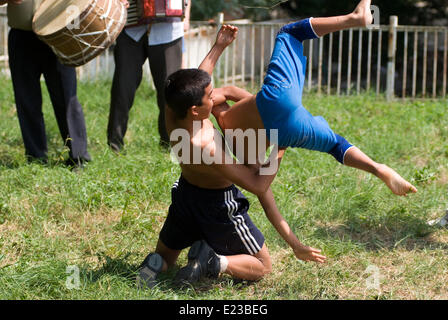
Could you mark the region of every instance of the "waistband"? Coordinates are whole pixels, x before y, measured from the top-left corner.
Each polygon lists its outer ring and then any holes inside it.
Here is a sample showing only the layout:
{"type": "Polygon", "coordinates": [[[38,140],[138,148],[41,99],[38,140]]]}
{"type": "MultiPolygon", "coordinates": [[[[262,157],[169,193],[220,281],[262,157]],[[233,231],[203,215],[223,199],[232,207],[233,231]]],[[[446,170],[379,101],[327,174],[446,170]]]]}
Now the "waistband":
{"type": "Polygon", "coordinates": [[[226,188],[214,189],[203,188],[192,184],[186,180],[183,176],[181,176],[178,181],[174,183],[174,187],[176,187],[180,188],[196,195],[198,195],[215,198],[225,200],[225,195],[229,193],[230,190],[233,194],[233,190],[237,190],[236,186],[233,184],[226,188]]]}

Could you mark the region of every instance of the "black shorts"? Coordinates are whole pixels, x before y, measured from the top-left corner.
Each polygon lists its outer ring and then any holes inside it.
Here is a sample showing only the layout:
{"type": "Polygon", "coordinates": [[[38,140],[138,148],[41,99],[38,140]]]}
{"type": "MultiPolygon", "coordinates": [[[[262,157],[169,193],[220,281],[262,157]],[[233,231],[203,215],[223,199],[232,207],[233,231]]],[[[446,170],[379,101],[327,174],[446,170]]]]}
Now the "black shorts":
{"type": "Polygon", "coordinates": [[[220,255],[246,254],[253,255],[260,251],[264,243],[264,237],[251,220],[247,212],[249,208],[249,202],[241,192],[233,185],[224,189],[203,189],[191,184],[182,177],[172,187],[172,200],[167,218],[160,233],[160,240],[169,248],[176,250],[181,250],[190,246],[197,240],[204,240],[220,255]]]}

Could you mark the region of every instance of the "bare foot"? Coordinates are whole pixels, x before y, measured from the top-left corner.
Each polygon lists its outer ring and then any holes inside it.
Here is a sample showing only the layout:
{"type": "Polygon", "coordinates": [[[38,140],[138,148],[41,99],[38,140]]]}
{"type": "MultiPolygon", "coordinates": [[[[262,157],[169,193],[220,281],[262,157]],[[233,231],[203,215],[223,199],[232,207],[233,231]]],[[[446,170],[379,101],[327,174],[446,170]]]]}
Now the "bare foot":
{"type": "Polygon", "coordinates": [[[359,24],[359,26],[365,27],[369,25],[373,22],[373,18],[370,7],[371,3],[371,0],[361,0],[357,7],[355,9],[352,14],[355,19],[359,24]]]}
{"type": "Polygon", "coordinates": [[[391,190],[394,194],[402,196],[407,196],[408,193],[416,193],[417,189],[410,183],[404,179],[396,172],[392,169],[385,165],[380,165],[378,172],[378,176],[391,190]]]}

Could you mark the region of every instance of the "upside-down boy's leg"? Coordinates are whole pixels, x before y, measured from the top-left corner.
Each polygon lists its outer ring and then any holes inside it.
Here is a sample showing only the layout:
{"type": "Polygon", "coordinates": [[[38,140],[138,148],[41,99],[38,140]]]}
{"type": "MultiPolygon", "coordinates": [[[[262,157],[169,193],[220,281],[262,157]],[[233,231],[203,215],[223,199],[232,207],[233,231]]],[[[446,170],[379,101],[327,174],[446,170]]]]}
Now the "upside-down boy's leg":
{"type": "Polygon", "coordinates": [[[391,190],[394,194],[398,195],[405,196],[409,193],[414,193],[418,190],[410,183],[404,179],[397,173],[392,169],[386,165],[377,163],[371,159],[359,149],[356,147],[351,147],[346,153],[344,159],[344,164],[348,166],[356,168],[373,174],[382,180],[391,190]]]}

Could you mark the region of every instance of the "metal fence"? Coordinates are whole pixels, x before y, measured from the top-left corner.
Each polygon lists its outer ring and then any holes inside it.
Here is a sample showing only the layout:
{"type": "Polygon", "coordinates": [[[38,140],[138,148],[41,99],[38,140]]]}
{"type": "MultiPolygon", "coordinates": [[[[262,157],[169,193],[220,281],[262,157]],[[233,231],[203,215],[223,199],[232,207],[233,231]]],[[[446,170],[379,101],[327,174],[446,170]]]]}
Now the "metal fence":
{"type": "MultiPolygon", "coordinates": [[[[389,98],[397,97],[408,98],[447,98],[447,77],[448,27],[420,26],[399,26],[397,17],[392,16],[389,25],[381,25],[374,29],[351,29],[330,34],[320,38],[304,42],[304,53],[307,57],[307,76],[305,89],[323,94],[348,95],[359,94],[365,91],[380,95],[384,94],[389,98]]],[[[215,82],[219,85],[233,84],[256,89],[261,86],[274,46],[276,33],[286,23],[257,23],[233,21],[229,23],[239,26],[239,34],[237,39],[225,52],[218,64],[215,74],[215,82]]],[[[197,67],[210,49],[219,27],[202,22],[191,22],[191,29],[185,36],[185,50],[183,67],[197,67]]],[[[99,57],[77,70],[80,81],[92,81],[111,78],[114,70],[113,45],[99,57]]],[[[0,17],[0,67],[3,73],[8,74],[7,38],[8,30],[6,18],[3,13],[0,17]]],[[[148,63],[144,67],[145,78],[151,78],[148,63]]]]}
{"type": "MultiPolygon", "coordinates": [[[[320,93],[340,95],[359,94],[365,90],[377,94],[384,94],[389,98],[397,97],[408,98],[446,98],[447,90],[448,27],[420,26],[399,26],[397,17],[392,16],[389,25],[381,25],[373,29],[361,28],[336,32],[317,39],[304,42],[304,53],[307,57],[307,74],[305,88],[320,93]]],[[[240,29],[238,39],[225,53],[217,74],[220,81],[224,84],[240,83],[254,87],[261,85],[273,48],[276,34],[283,24],[236,24],[240,29]]]]}

